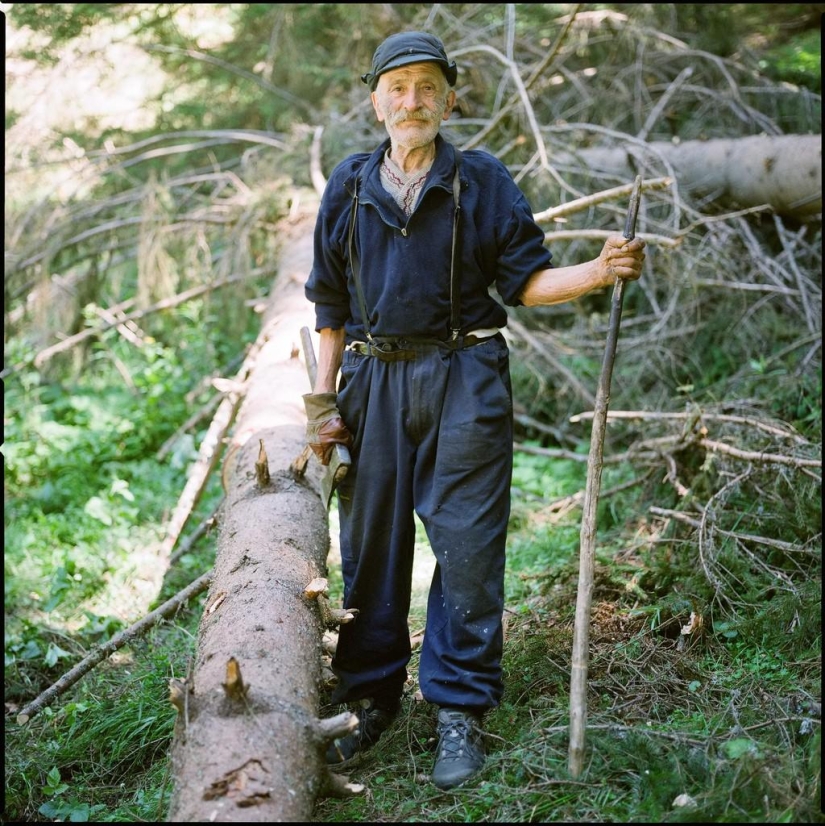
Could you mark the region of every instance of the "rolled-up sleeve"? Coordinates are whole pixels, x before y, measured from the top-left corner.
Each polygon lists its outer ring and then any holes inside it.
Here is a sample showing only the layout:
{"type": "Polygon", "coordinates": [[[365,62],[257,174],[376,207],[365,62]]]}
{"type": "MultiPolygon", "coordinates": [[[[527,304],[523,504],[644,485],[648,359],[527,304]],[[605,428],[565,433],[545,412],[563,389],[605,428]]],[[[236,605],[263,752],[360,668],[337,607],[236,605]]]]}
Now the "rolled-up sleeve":
{"type": "Polygon", "coordinates": [[[512,207],[503,237],[497,262],[496,288],[503,302],[511,306],[517,306],[521,304],[519,297],[528,279],[537,270],[550,268],[552,255],[544,245],[544,232],[535,222],[532,211],[526,198],[514,184],[512,207]]]}

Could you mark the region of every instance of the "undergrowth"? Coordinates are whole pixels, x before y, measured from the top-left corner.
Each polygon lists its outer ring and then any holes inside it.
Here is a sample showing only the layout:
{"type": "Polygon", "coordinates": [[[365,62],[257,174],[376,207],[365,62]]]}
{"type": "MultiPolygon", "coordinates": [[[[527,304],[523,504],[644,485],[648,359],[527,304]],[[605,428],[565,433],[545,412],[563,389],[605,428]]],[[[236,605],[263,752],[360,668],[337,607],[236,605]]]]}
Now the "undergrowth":
{"type": "MultiPolygon", "coordinates": [[[[822,822],[820,766],[821,586],[818,576],[731,618],[713,608],[713,596],[691,549],[674,538],[662,541],[617,520],[597,549],[588,687],[587,763],[583,776],[573,779],[568,772],[569,668],[576,597],[579,511],[562,512],[546,505],[582,488],[585,472],[582,463],[519,456],[513,483],[522,493],[515,499],[508,559],[504,699],[485,719],[488,760],[477,784],[443,793],[429,783],[436,741],[435,712],[417,694],[415,652],[400,720],[349,771],[351,779],[366,786],[365,794],[348,800],[323,800],[317,806],[314,819],[326,822],[536,822],[822,822]],[[543,506],[537,504],[536,492],[544,490],[543,506]]],[[[623,504],[602,502],[602,512],[643,513],[642,491],[622,494],[623,504]]],[[[606,470],[605,487],[627,477],[626,467],[606,470]]]]}
{"type": "MultiPolygon", "coordinates": [[[[142,348],[129,348],[112,331],[95,346],[90,366],[79,375],[64,370],[60,379],[28,370],[6,381],[5,502],[4,612],[5,632],[5,778],[4,821],[157,821],[165,816],[171,784],[167,756],[176,715],[168,699],[168,679],[186,677],[202,606],[197,598],[145,636],[126,644],[23,726],[15,723],[18,712],[86,656],[94,646],[106,642],[212,566],[214,543],[202,539],[163,576],[160,591],[149,589],[156,567],[154,556],[170,512],[183,487],[203,432],[178,430],[210,388],[191,386],[191,358],[210,363],[195,331],[177,333],[177,346],[165,346],[162,324],[142,348]],[[174,440],[162,462],[157,454],[170,437],[174,440]]],[[[189,521],[194,526],[214,509],[221,486],[214,479],[189,521]]]]}
{"type": "MultiPolygon", "coordinates": [[[[587,763],[583,776],[573,780],[567,772],[569,666],[576,593],[579,510],[569,498],[584,486],[585,464],[517,453],[508,562],[504,699],[485,719],[489,760],[476,785],[444,794],[429,784],[435,741],[434,710],[417,697],[415,652],[401,718],[350,773],[367,791],[349,800],[319,800],[313,817],[320,822],[436,821],[821,822],[820,748],[821,590],[819,577],[786,568],[794,589],[759,588],[752,573],[745,573],[762,602],[725,611],[714,597],[689,535],[673,527],[658,534],[643,514],[657,481],[632,486],[602,501],[594,596],[588,695],[587,763]]],[[[176,716],[167,696],[167,679],[186,676],[202,605],[197,601],[99,666],[22,728],[13,721],[17,710],[128,621],[113,605],[131,582],[122,572],[135,548],[156,539],[168,504],[182,484],[185,462],[174,460],[163,470],[146,459],[175,428],[180,412],[148,420],[137,435],[127,424],[132,415],[127,396],[88,390],[81,381],[47,417],[34,387],[7,463],[6,650],[6,791],[4,820],[151,821],[164,818],[172,786],[168,756],[176,716]],[[39,439],[60,414],[59,451],[38,451],[39,439]],[[71,465],[75,482],[49,486],[55,466],[71,465]],[[144,443],[128,450],[110,445],[113,432],[144,443]]],[[[164,599],[211,566],[212,544],[208,539],[179,561],[166,578],[164,599]]],[[[812,490],[794,488],[796,518],[780,525],[788,538],[799,534],[810,514],[812,490]]],[[[633,476],[627,466],[607,467],[602,488],[616,487],[633,476]]],[[[410,628],[423,626],[427,573],[416,594],[410,628]]],[[[420,525],[418,556],[427,564],[427,540],[420,525]]],[[[341,592],[335,564],[331,564],[332,594],[341,592]]],[[[765,513],[762,527],[777,520],[765,513]]]]}
{"type": "MultiPolygon", "coordinates": [[[[314,819],[324,822],[428,821],[821,822],[820,748],[821,590],[816,553],[789,564],[777,550],[766,557],[761,573],[748,564],[735,572],[747,585],[752,604],[714,594],[690,533],[674,524],[663,530],[645,515],[646,503],[666,498],[656,478],[619,490],[634,474],[624,465],[606,467],[602,487],[619,491],[601,501],[590,659],[587,739],[588,761],[582,778],[567,774],[569,666],[575,604],[580,512],[573,497],[584,486],[585,463],[517,453],[508,561],[504,699],[485,721],[489,759],[477,785],[446,794],[429,784],[435,738],[434,710],[417,697],[415,652],[401,718],[351,773],[367,790],[351,800],[319,800],[314,819]]],[[[167,695],[167,679],[185,677],[197,632],[200,600],[107,660],[22,728],[15,723],[15,713],[98,644],[131,622],[142,595],[128,561],[158,538],[170,502],[181,487],[195,440],[179,446],[165,466],[149,458],[179,425],[185,411],[159,407],[135,429],[134,397],[98,372],[64,388],[32,382],[8,393],[18,412],[6,460],[6,791],[4,820],[151,821],[163,818],[172,789],[168,753],[176,717],[167,695]]],[[[815,489],[776,474],[771,487],[760,479],[763,511],[755,515],[761,530],[794,541],[810,530],[815,489]],[[778,502],[793,503],[779,518],[778,502]]],[[[211,566],[213,547],[207,538],[168,573],[161,599],[172,594],[211,566]]],[[[745,486],[726,505],[735,523],[754,510],[754,495],[745,486]]],[[[410,628],[423,626],[427,573],[417,589],[410,628]]],[[[737,549],[731,544],[715,561],[729,574],[736,567],[737,549]]],[[[166,364],[164,393],[179,387],[185,375],[166,364]]],[[[427,562],[426,537],[419,525],[419,557],[427,562]]],[[[199,509],[207,513],[214,505],[214,490],[199,509]]],[[[332,564],[332,594],[341,592],[332,564]]]]}

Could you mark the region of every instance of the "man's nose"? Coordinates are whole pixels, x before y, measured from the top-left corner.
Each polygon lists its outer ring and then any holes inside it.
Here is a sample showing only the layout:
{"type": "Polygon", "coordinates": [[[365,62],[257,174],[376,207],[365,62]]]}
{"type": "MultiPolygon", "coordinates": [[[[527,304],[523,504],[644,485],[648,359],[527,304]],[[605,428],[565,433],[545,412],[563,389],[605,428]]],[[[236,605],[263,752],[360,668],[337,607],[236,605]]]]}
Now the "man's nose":
{"type": "Polygon", "coordinates": [[[415,87],[411,87],[407,91],[404,97],[404,106],[408,109],[417,109],[421,104],[421,97],[419,92],[415,87]]]}

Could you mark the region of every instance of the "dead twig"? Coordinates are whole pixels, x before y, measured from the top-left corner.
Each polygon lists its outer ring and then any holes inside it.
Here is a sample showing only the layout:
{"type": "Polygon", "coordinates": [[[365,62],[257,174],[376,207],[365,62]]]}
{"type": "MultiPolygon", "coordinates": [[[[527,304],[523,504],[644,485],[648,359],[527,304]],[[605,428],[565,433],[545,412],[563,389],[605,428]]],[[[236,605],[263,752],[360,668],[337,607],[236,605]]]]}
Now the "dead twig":
{"type": "MultiPolygon", "coordinates": [[[[634,184],[624,184],[619,186],[598,192],[534,214],[534,219],[540,223],[559,219],[589,209],[593,206],[608,201],[629,197],[633,189],[634,184]]],[[[662,177],[643,182],[643,191],[664,189],[672,185],[672,178],[662,177]]]]}
{"type": "Polygon", "coordinates": [[[218,406],[222,399],[221,395],[216,395],[211,398],[190,416],[185,423],[178,428],[175,433],[170,436],[158,450],[154,457],[156,461],[161,462],[165,459],[175,443],[182,435],[190,430],[202,420],[213,413],[214,409],[218,406]]]}
{"type": "Polygon", "coordinates": [[[326,186],[326,179],[322,172],[321,153],[321,139],[324,131],[322,126],[317,126],[314,131],[310,152],[310,176],[316,193],[319,197],[322,196],[326,186]]]}
{"type": "MultiPolygon", "coordinates": [[[[734,531],[725,530],[717,527],[716,532],[723,536],[731,538],[741,542],[748,542],[759,544],[779,550],[785,553],[800,554],[818,558],[819,552],[803,546],[768,537],[734,531]]],[[[689,525],[697,529],[701,528],[702,523],[696,516],[681,511],[651,506],[647,509],[651,514],[671,518],[689,525]]],[[[820,538],[822,534],[818,534],[814,539],[820,538]]]]}
{"type": "Polygon", "coordinates": [[[544,358],[554,369],[560,373],[581,398],[589,404],[595,404],[595,397],[574,374],[549,352],[527,328],[511,315],[508,321],[508,328],[531,346],[535,352],[544,358]]]}
{"type": "Polygon", "coordinates": [[[53,700],[65,692],[98,664],[125,645],[140,637],[160,621],[174,614],[189,600],[204,591],[209,587],[213,575],[211,571],[204,574],[196,580],[142,619],[128,628],[116,634],[108,641],[95,648],[79,663],[30,703],[23,708],[17,716],[17,723],[22,726],[53,700]]]}
{"type": "MultiPolygon", "coordinates": [[[[549,67],[558,54],[583,4],[578,4],[566,18],[554,44],[549,50],[524,84],[524,94],[530,90],[549,67]]],[[[520,94],[516,92],[511,98],[499,111],[497,115],[489,120],[485,127],[478,132],[470,139],[463,144],[462,148],[466,150],[480,145],[488,134],[492,132],[496,127],[518,104],[522,98],[520,94]]]]}
{"type": "MultiPolygon", "coordinates": [[[[607,412],[608,421],[616,420],[663,421],[673,420],[680,421],[691,419],[732,423],[754,428],[778,437],[791,439],[798,444],[810,444],[810,442],[794,430],[791,426],[784,423],[776,424],[752,417],[708,412],[700,409],[695,411],[675,412],[616,410],[607,412]]],[[[593,415],[593,411],[587,411],[570,417],[569,422],[574,423],[591,419],[593,415]]]]}
{"type": "Polygon", "coordinates": [[[811,459],[772,453],[766,453],[762,451],[746,451],[717,441],[704,438],[699,438],[696,444],[708,450],[733,457],[745,461],[763,464],[779,464],[797,468],[822,467],[822,459],[811,459]]]}
{"type": "Polygon", "coordinates": [[[206,517],[190,535],[183,541],[175,552],[170,556],[169,563],[170,566],[174,564],[184,555],[190,551],[200,538],[207,534],[209,530],[215,526],[218,514],[223,504],[219,503],[208,517],[206,517]]]}
{"type": "Polygon", "coordinates": [[[458,49],[453,51],[452,56],[457,57],[470,53],[480,51],[491,54],[504,65],[506,66],[515,85],[529,123],[541,162],[542,169],[551,170],[546,148],[537,119],[516,63],[511,60],[494,47],[486,44],[481,44],[458,49]]]}
{"type": "MultiPolygon", "coordinates": [[[[258,268],[246,274],[236,275],[221,279],[210,284],[198,286],[170,298],[162,300],[145,309],[135,311],[114,319],[110,322],[104,322],[101,326],[87,329],[39,352],[33,359],[34,366],[39,368],[54,356],[71,348],[92,336],[100,335],[115,326],[144,317],[156,312],[167,310],[207,293],[250,279],[269,274],[269,268],[258,268]]],[[[4,377],[20,369],[24,365],[15,365],[4,370],[0,377],[4,377]]]]}
{"type": "Polygon", "coordinates": [[[212,420],[199,449],[199,455],[188,476],[186,484],[166,529],[165,535],[157,554],[159,565],[164,570],[168,566],[171,552],[179,537],[186,522],[199,501],[210,475],[217,465],[221,456],[225,437],[233,423],[243,397],[243,379],[247,374],[247,366],[245,361],[231,390],[225,394],[212,420]]]}

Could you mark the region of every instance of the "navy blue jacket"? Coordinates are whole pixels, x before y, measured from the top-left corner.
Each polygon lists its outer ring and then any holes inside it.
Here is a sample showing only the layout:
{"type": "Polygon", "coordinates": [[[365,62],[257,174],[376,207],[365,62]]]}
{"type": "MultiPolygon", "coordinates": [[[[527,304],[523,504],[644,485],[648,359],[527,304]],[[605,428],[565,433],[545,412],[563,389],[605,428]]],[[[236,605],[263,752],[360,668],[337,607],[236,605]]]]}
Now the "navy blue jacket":
{"type": "MultiPolygon", "coordinates": [[[[453,183],[455,158],[453,146],[437,135],[435,160],[415,209],[407,218],[381,184],[379,170],[389,139],[372,153],[353,154],[338,165],[329,177],[316,222],[313,267],[305,288],[306,297],[315,304],[316,329],[345,327],[348,341],[366,339],[348,255],[350,212],[357,179],[359,201],[356,240],[362,282],[372,336],[450,337],[450,268],[453,221],[453,183]]],[[[519,295],[531,273],[550,266],[551,255],[544,245],[544,232],[533,220],[531,207],[502,162],[484,151],[471,150],[461,153],[461,263],[461,332],[507,325],[507,312],[489,291],[494,286],[504,304],[519,305],[519,295]]]]}

